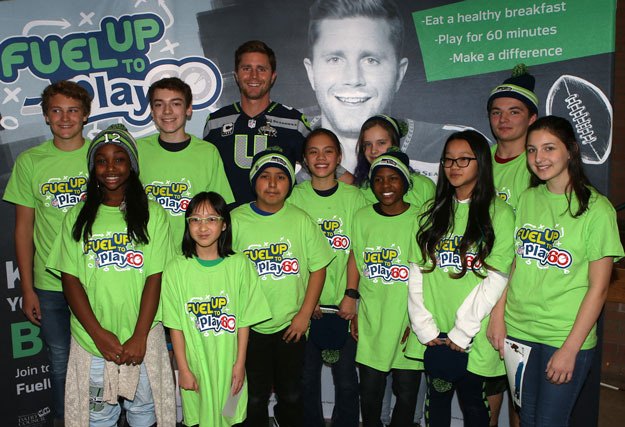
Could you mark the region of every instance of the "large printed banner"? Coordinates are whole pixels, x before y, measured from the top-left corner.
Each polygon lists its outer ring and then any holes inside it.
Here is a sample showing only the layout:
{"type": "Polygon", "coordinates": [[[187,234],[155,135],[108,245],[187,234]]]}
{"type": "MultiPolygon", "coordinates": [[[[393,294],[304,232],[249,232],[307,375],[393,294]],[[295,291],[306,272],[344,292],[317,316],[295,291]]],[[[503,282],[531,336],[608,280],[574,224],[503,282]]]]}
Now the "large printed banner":
{"type": "MultiPolygon", "coordinates": [[[[589,177],[600,190],[607,191],[611,142],[612,115],[611,102],[616,0],[583,0],[567,1],[519,0],[514,2],[421,0],[297,0],[234,0],[216,1],[130,0],[95,1],[4,0],[0,4],[0,189],[3,193],[17,154],[52,137],[41,115],[40,93],[51,82],[68,78],[82,84],[93,96],[92,114],[84,132],[90,137],[113,122],[124,122],[137,138],[154,132],[146,95],[149,84],[165,76],[179,76],[193,87],[193,115],[186,130],[200,136],[208,113],[239,99],[233,75],[234,49],[248,39],[262,39],[276,51],[278,76],[271,98],[304,111],[313,126],[329,127],[338,134],[345,148],[344,167],[354,169],[355,143],[361,123],[372,114],[387,113],[403,121],[408,132],[402,147],[411,157],[411,166],[436,180],[442,132],[472,126],[491,139],[485,105],[491,89],[504,80],[516,64],[525,62],[536,79],[536,92],[540,100],[540,115],[555,114],[569,118],[575,126],[589,177]],[[387,21],[380,21],[381,12],[366,12],[379,3],[392,15],[387,21]]],[[[0,204],[0,226],[5,240],[0,249],[2,307],[0,311],[3,426],[51,426],[49,367],[38,328],[30,324],[21,313],[19,279],[12,241],[14,206],[0,204]]]]}

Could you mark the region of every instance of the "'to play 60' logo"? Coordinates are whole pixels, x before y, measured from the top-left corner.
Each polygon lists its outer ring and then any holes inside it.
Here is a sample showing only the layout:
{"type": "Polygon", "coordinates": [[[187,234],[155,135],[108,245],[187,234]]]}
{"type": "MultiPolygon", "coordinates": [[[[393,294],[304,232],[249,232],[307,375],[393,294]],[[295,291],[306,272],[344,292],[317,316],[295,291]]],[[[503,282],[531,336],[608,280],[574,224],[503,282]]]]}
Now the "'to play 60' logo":
{"type": "Polygon", "coordinates": [[[350,246],[350,240],[348,236],[344,235],[334,235],[330,241],[331,245],[333,249],[348,249],[350,246]]]}
{"type": "Polygon", "coordinates": [[[127,264],[135,268],[139,268],[143,265],[144,259],[142,252],[128,251],[126,254],[126,260],[127,264]]]}

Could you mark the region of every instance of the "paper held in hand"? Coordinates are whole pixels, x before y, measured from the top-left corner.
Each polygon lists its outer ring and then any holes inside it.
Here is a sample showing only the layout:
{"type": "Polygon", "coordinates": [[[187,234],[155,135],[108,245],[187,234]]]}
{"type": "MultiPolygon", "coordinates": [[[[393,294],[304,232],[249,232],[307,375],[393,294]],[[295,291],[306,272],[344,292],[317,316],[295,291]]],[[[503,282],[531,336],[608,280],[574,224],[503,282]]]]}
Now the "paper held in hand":
{"type": "Polygon", "coordinates": [[[525,368],[531,351],[531,347],[525,345],[509,339],[505,339],[504,348],[504,361],[507,373],[511,396],[515,404],[521,407],[522,405],[521,399],[522,395],[523,381],[525,368]]]}

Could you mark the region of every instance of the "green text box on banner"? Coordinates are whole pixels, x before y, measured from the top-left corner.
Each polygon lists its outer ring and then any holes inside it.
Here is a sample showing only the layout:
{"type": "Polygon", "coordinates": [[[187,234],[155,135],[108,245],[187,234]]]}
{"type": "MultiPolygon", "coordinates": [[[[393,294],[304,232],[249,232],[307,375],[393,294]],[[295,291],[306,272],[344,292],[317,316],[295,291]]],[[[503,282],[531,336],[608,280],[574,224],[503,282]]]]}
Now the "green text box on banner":
{"type": "Polygon", "coordinates": [[[526,1],[501,1],[468,0],[457,3],[412,13],[422,53],[427,80],[432,81],[467,76],[508,69],[521,62],[532,65],[548,63],[612,52],[614,47],[616,0],[526,1]]]}

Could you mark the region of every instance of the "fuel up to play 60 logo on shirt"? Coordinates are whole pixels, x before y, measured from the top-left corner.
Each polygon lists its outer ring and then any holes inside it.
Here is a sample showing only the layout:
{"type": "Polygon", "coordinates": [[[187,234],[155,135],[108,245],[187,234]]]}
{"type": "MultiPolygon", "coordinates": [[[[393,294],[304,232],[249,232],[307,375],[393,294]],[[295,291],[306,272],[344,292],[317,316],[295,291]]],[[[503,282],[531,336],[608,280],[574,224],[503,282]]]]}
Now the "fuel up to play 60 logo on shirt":
{"type": "Polygon", "coordinates": [[[211,331],[215,335],[219,335],[224,332],[233,333],[236,331],[236,316],[228,314],[228,306],[229,300],[227,296],[210,296],[201,299],[189,301],[186,306],[188,312],[191,316],[198,330],[208,336],[211,331]]]}
{"type": "Polygon", "coordinates": [[[136,250],[132,250],[132,244],[129,237],[126,233],[115,233],[110,237],[98,237],[94,236],[83,246],[83,253],[87,255],[90,251],[94,254],[97,268],[101,268],[105,269],[110,266],[113,266],[121,269],[130,268],[142,268],[144,260],[143,252],[136,250]]]}
{"type": "Polygon", "coordinates": [[[41,194],[51,201],[45,205],[66,211],[84,199],[86,195],[85,188],[87,182],[87,178],[82,176],[73,177],[60,179],[51,179],[47,182],[42,184],[40,188],[41,194]]]}
{"type": "Polygon", "coordinates": [[[399,264],[393,264],[394,261],[399,262],[400,249],[398,247],[394,248],[366,248],[363,254],[364,266],[364,276],[375,282],[380,278],[383,284],[391,284],[394,282],[408,282],[409,270],[408,266],[399,264]]]}
{"type": "Polygon", "coordinates": [[[267,246],[251,248],[244,251],[250,260],[254,262],[258,273],[264,280],[266,275],[273,275],[274,278],[280,278],[286,275],[297,275],[299,272],[299,262],[297,258],[291,258],[289,250],[290,246],[287,242],[271,243],[267,246]]]}
{"type": "Polygon", "coordinates": [[[571,265],[572,261],[572,257],[569,252],[559,247],[562,243],[558,241],[562,235],[562,231],[546,228],[544,226],[538,227],[528,224],[517,230],[516,237],[517,253],[528,261],[535,260],[539,268],[546,268],[553,266],[564,270],[565,274],[569,272],[565,269],[571,265]]]}

